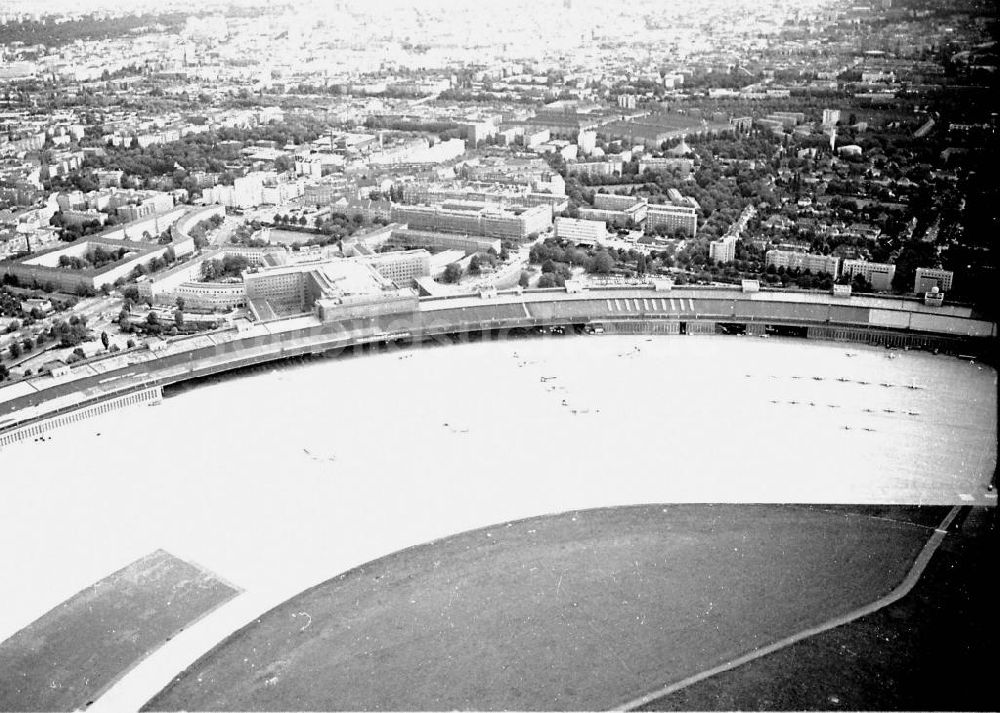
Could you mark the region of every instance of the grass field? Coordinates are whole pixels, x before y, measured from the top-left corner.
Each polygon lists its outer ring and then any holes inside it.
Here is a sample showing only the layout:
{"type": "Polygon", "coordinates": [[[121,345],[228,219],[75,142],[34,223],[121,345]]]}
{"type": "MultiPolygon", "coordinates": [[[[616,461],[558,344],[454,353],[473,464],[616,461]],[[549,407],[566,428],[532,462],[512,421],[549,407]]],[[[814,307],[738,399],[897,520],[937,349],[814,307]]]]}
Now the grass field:
{"type": "Polygon", "coordinates": [[[108,576],[65,602],[0,644],[0,711],[68,711],[84,708],[112,683],[165,640],[237,594],[237,590],[206,572],[163,551],[157,551],[108,576]]]}
{"type": "Polygon", "coordinates": [[[998,697],[992,676],[980,673],[996,658],[996,643],[1000,637],[995,607],[999,592],[993,566],[1000,542],[996,508],[978,508],[954,527],[909,595],[882,610],[676,692],[646,705],[643,710],[997,710],[998,697]]]}
{"type": "Polygon", "coordinates": [[[221,643],[146,705],[145,710],[543,709],[571,710],[608,708],[872,601],[890,591],[901,580],[931,531],[919,522],[934,518],[917,508],[900,518],[853,509],[786,506],[670,505],[590,510],[499,525],[404,550],[334,578],[282,604],[221,643]]]}

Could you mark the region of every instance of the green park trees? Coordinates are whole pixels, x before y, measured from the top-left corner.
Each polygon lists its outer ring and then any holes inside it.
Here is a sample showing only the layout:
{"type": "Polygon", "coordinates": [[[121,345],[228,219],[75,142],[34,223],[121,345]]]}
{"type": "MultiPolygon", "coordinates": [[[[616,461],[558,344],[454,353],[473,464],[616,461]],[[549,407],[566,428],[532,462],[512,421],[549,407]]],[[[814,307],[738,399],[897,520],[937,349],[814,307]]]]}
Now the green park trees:
{"type": "Polygon", "coordinates": [[[461,279],[463,272],[461,265],[456,262],[447,265],[442,276],[442,281],[449,284],[457,283],[461,279]]]}

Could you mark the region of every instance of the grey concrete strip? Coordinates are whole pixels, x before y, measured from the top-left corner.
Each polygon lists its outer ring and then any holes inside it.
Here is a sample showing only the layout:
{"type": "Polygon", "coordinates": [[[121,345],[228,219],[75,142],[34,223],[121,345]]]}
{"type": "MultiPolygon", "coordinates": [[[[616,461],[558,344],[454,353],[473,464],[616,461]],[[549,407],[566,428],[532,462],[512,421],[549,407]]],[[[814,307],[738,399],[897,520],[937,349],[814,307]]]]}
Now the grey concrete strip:
{"type": "Polygon", "coordinates": [[[664,686],[616,707],[610,710],[623,711],[634,710],[653,701],[723,672],[731,670],[749,662],[767,655],[803,640],[873,613],[897,601],[908,594],[916,584],[935,552],[947,533],[948,528],[962,507],[955,505],[948,513],[925,544],[906,576],[898,586],[888,594],[865,606],[802,631],[715,667],[698,673],[674,683],[664,686]]]}

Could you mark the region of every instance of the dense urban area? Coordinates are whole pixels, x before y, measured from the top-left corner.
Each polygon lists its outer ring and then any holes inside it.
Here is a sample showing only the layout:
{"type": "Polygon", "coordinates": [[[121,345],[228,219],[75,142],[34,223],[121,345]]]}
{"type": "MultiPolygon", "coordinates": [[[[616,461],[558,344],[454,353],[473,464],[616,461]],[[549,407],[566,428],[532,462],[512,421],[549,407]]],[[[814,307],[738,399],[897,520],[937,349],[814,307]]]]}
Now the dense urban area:
{"type": "Polygon", "coordinates": [[[71,364],[134,349],[152,349],[179,336],[307,315],[326,320],[413,304],[419,297],[516,289],[585,289],[588,284],[743,285],[746,289],[898,294],[930,304],[967,304],[989,317],[996,275],[997,189],[996,7],[986,0],[897,0],[662,3],[646,0],[616,6],[585,0],[514,2],[503,12],[483,14],[475,3],[333,3],[305,14],[295,5],[141,3],[97,10],[9,2],[0,23],[0,381],[61,373],[71,364]]]}

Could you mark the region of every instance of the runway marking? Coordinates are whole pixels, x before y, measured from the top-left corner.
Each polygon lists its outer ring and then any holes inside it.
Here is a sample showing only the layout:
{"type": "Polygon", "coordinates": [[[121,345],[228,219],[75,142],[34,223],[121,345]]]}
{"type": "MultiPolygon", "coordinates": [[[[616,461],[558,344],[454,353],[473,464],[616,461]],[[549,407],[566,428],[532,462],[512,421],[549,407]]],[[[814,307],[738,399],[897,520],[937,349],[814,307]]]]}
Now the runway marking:
{"type": "Polygon", "coordinates": [[[798,642],[868,615],[897,601],[908,594],[916,584],[936,550],[947,533],[948,528],[962,507],[954,505],[922,548],[906,576],[898,586],[888,594],[863,607],[792,635],[767,646],[752,651],[728,662],[663,687],[611,709],[629,711],[718,674],[733,669],[798,642]]]}

